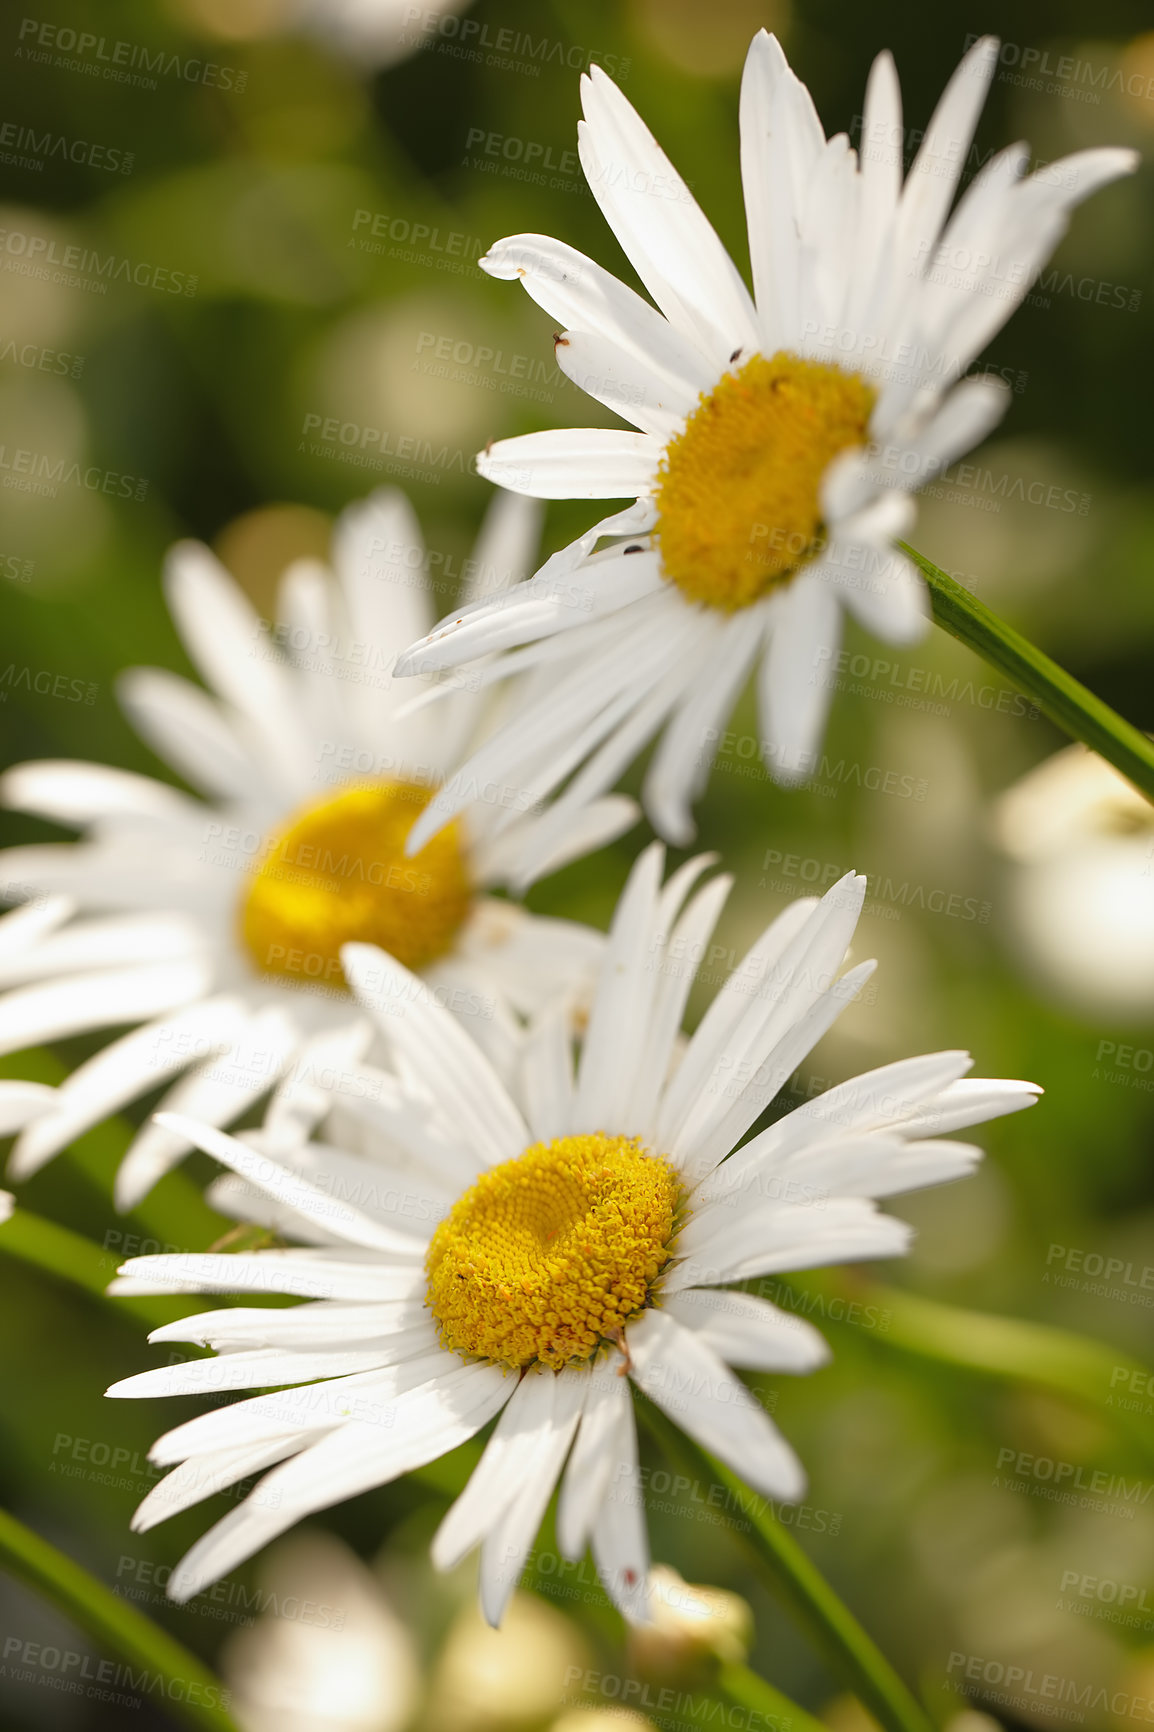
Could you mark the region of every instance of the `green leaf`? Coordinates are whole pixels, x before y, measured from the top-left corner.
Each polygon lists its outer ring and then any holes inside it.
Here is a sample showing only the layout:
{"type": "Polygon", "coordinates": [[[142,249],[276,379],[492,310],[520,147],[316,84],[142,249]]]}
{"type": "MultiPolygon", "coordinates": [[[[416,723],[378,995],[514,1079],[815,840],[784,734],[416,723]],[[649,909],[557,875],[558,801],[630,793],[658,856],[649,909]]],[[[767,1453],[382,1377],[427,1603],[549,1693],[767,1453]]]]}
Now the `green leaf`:
{"type": "Polygon", "coordinates": [[[1109,762],[1143,794],[1154,802],[1154,743],[985,606],[947,574],[907,544],[898,543],[924,574],[929,586],[934,619],[944,629],[1004,674],[1071,738],[1083,742],[1109,762]]]}
{"type": "Polygon", "coordinates": [[[1144,1419],[1121,1408],[1105,1408],[1111,1390],[1121,1386],[1120,1371],[1150,1380],[1150,1370],[1116,1347],[1048,1325],[964,1309],[872,1282],[855,1288],[854,1297],[889,1311],[888,1328],[875,1334],[876,1341],[955,1368],[1034,1385],[1101,1410],[1116,1427],[1126,1432],[1148,1458],[1154,1459],[1154,1437],[1144,1419]]]}
{"type": "Polygon", "coordinates": [[[70,1619],[123,1661],[136,1677],[117,1677],[109,1688],[142,1689],[148,1701],[163,1703],[166,1713],[190,1726],[220,1732],[236,1732],[236,1724],[227,1711],[228,1691],[197,1657],[141,1612],[7,1512],[0,1510],[0,1566],[56,1604],[70,1619]]]}
{"type": "Polygon", "coordinates": [[[0,1251],[83,1291],[125,1316],[126,1321],[143,1322],[150,1330],[208,1307],[197,1297],[136,1296],[108,1297],[106,1287],[115,1272],[117,1258],[76,1232],[18,1207],[6,1222],[0,1223],[0,1251]]]}
{"type": "Polygon", "coordinates": [[[742,1501],[749,1527],[740,1536],[777,1595],[788,1605],[801,1625],[807,1629],[848,1686],[888,1732],[931,1732],[932,1722],[900,1677],[789,1532],[777,1521],[762,1499],[749,1500],[748,1487],[680,1430],[647,1399],[638,1398],[637,1412],[671,1461],[679,1461],[693,1476],[718,1483],[742,1501]]]}

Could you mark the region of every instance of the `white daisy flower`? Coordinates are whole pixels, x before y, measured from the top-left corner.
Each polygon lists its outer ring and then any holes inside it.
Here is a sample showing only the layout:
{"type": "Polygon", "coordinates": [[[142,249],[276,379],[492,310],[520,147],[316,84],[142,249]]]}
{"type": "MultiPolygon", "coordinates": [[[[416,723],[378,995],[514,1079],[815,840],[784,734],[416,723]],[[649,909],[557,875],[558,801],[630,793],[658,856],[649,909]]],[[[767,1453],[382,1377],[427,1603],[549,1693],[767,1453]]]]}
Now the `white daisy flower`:
{"type": "MultiPolygon", "coordinates": [[[[0,1053],[83,1032],[137,1025],[78,1068],[15,1145],[11,1172],[25,1178],[92,1124],[173,1077],[166,1104],[210,1123],[226,1124],[277,1084],[275,1116],[307,1120],[318,1077],[362,1055],[371,1032],[344,983],[339,947],[350,938],[381,944],[422,975],[443,1002],[467,1017],[499,1062],[509,1062],[519,1023],[548,994],[592,975],[603,936],[572,922],[540,918],[484,893],[491,886],[526,880],[607,841],[633,820],[632,804],[613,797],[575,813],[535,813],[514,786],[481,783],[462,821],[410,860],[403,849],[413,820],[477,729],[486,697],[461,682],[443,710],[400,720],[393,665],[398,650],[427,625],[432,611],[420,530],[404,496],[385,490],[343,513],[334,536],[334,574],[311,560],[292,565],[281,583],[278,619],[271,632],[206,547],[186,542],[172,550],[165,577],[174,619],[208,692],[162,669],[132,669],[119,690],[129,717],[150,745],[207,798],[97,763],[41,761],[11,769],[0,783],[6,803],[87,830],[84,842],[17,847],[0,854],[8,898],[52,892],[75,900],[75,920],[58,899],[41,912],[39,941],[0,961],[0,1053]]],[[[499,586],[529,567],[537,536],[536,510],[493,511],[473,557],[473,593],[499,586]]],[[[152,1124],[134,1139],[117,1178],[117,1205],[129,1209],[191,1145],[152,1124]]]]}
{"type": "MultiPolygon", "coordinates": [[[[896,544],[914,519],[910,493],[983,438],[1003,413],[1008,393],[993,377],[960,378],[1023,298],[1081,198],[1135,166],[1133,151],[1088,149],[1027,176],[1028,147],[1015,144],[986,163],[948,216],[997,55],[993,39],[978,41],[949,82],[903,184],[901,100],[891,56],[876,59],[866,88],[861,159],[842,133],[827,141],[809,96],[771,35],[758,33],[747,58],[740,103],[741,160],[754,288],[752,297],[691,193],[624,96],[598,66],[582,79],[581,161],[592,193],[656,307],[565,243],[531,233],[499,241],[479,263],[494,277],[516,279],[558,323],[556,362],[576,384],[640,429],[548,431],[497,442],[477,458],[479,473],[513,491],[544,498],[639,498],[595,525],[509,595],[454,612],[399,662],[399,674],[455,667],[487,652],[507,651],[483,677],[532,671],[512,716],[469,762],[466,773],[510,775],[545,794],[575,770],[573,798],[609,787],[651,738],[663,734],[647,772],[644,799],[656,829],[680,844],[692,838],[691,804],[705,785],[724,723],[751,674],[756,674],[763,756],[772,776],[788,784],[813,772],[829,699],[828,663],[838,645],[843,607],[888,642],[911,643],[930,618],[922,577],[896,544]]],[[[461,806],[468,784],[450,781],[413,831],[416,847],[461,806]]]]}
{"type": "Polygon", "coordinates": [[[159,1439],[152,1459],[174,1468],[137,1511],[141,1529],[269,1467],[273,1469],[174,1569],[170,1593],[188,1599],[302,1517],[431,1462],[500,1417],[477,1467],[434,1538],[433,1561],[447,1570],[480,1545],[481,1605],[491,1623],[499,1621],[559,1478],[558,1543],[569,1559],[591,1545],[606,1590],[629,1618],[646,1619],[648,1555],[629,1380],[761,1494],[795,1501],[805,1488],[799,1461],[734,1368],[801,1373],[825,1363],[828,1348],[811,1325],[732,1285],[758,1276],[904,1252],[910,1229],[878,1210],[874,1199],[966,1175],[981,1152],[944,1134],[1033,1103],[1031,1083],[963,1080],[972,1060],[955,1050],[891,1064],[832,1089],[738,1146],[793,1071],[873,971],[869,961],[837,975],[863,903],[865,880],[850,873],[823,898],[797,901],[756,941],[684,1047],[677,1033],[693,977],[730,885],[721,877],[693,891],[708,858],[693,859],[661,884],[663,850],[654,844],[637,861],[613,920],[575,1073],[563,1007],[554,1004],[533,1026],[511,1091],[462,1027],[398,961],[364,944],[345,947],[345,971],[391,1052],[396,1079],[387,1096],[357,1104],[370,1136],[365,1153],[321,1143],[276,1146],[258,1133],[245,1142],[181,1118],[177,1128],[224,1163],[246,1214],[301,1242],[300,1247],[238,1254],[160,1255],[127,1262],[113,1292],[288,1293],[311,1302],[291,1309],[226,1308],[156,1330],[151,1340],[209,1343],[221,1356],[149,1371],[114,1386],[111,1395],[142,1397],[286,1386],[195,1417],[159,1439]]]}

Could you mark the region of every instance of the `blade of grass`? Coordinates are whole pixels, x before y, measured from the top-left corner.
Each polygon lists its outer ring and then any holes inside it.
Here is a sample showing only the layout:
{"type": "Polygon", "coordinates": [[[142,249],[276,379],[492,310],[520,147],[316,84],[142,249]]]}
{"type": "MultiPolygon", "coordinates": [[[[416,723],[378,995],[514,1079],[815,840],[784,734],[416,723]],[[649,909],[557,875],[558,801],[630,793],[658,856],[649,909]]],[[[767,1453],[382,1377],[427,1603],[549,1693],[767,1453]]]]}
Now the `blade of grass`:
{"type": "Polygon", "coordinates": [[[108,1688],[143,1691],[149,1702],[163,1701],[167,1711],[176,1719],[203,1732],[238,1732],[227,1708],[229,1692],[202,1662],[167,1632],[76,1563],[6,1511],[0,1510],[0,1567],[52,1601],[72,1621],[123,1662],[124,1671],[117,1666],[108,1688]]]}
{"type": "Polygon", "coordinates": [[[1154,801],[1154,743],[932,562],[906,544],[899,543],[927,580],[935,622],[1002,673],[1063,731],[1101,755],[1149,799],[1154,801]]]}

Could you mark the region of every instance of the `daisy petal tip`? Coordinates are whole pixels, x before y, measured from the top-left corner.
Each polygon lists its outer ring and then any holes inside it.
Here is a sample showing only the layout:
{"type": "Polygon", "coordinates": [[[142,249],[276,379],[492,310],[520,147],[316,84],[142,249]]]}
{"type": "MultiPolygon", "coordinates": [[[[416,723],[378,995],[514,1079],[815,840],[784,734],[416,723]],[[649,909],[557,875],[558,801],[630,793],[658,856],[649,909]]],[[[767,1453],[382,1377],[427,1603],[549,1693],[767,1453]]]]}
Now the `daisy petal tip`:
{"type": "Polygon", "coordinates": [[[783,1473],[777,1495],[782,1502],[793,1504],[799,1503],[804,1499],[808,1483],[806,1475],[799,1462],[795,1459],[792,1465],[792,1472],[783,1473]]]}
{"type": "Polygon", "coordinates": [[[438,811],[434,800],[423,812],[411,830],[405,844],[405,857],[411,858],[418,854],[449,820],[438,811]]]}
{"type": "Polygon", "coordinates": [[[421,671],[420,662],[422,654],[428,647],[428,639],[424,639],[412,645],[397,658],[393,671],[395,678],[406,678],[414,676],[421,671]]]}
{"type": "Polygon", "coordinates": [[[665,843],[671,846],[684,849],[692,846],[697,836],[697,828],[688,812],[679,812],[666,810],[658,811],[649,810],[647,814],[651,822],[665,843]]]}
{"type": "Polygon", "coordinates": [[[33,1177],[46,1162],[48,1157],[41,1158],[32,1150],[22,1149],[18,1143],[13,1147],[5,1168],[5,1176],[13,1182],[23,1182],[33,1177]]]}
{"type": "Polygon", "coordinates": [[[113,1194],[113,1201],[116,1212],[121,1215],[131,1213],[142,1201],[150,1188],[150,1184],[130,1173],[126,1176],[123,1166],[118,1172],[114,1181],[113,1194]]]}

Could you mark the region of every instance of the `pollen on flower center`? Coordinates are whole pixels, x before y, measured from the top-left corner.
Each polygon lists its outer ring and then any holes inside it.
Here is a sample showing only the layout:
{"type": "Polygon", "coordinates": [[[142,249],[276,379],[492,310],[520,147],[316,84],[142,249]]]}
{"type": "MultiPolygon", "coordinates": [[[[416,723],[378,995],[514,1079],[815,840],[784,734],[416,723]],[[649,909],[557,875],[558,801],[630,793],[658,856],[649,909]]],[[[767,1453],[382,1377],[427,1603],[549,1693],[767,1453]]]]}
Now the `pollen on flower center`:
{"type": "Polygon", "coordinates": [[[689,598],[729,612],[744,607],[785,582],[825,544],[819,493],[822,476],[832,459],[847,448],[864,444],[876,393],[864,379],[838,368],[779,352],[768,359],[758,354],[703,396],[682,430],[667,445],[657,473],[657,530],[664,573],[689,598]]]}
{"type": "Polygon", "coordinates": [[[470,908],[471,890],[459,822],[446,826],[412,859],[405,858],[405,843],[411,828],[433,795],[418,784],[393,781],[347,787],[297,812],[283,828],[268,837],[245,894],[240,914],[241,936],[252,959],[262,972],[344,988],[339,949],[348,941],[376,943],[412,970],[422,968],[449,950],[470,908]]]}
{"type": "Polygon", "coordinates": [[[615,1339],[622,1325],[645,1305],[650,1287],[667,1258],[681,1185],[665,1159],[646,1153],[636,1139],[598,1133],[561,1138],[535,1145],[486,1173],[461,1197],[435,1231],[427,1257],[427,1300],[447,1348],[520,1368],[536,1360],[555,1369],[589,1358],[603,1339],[615,1339]]]}

